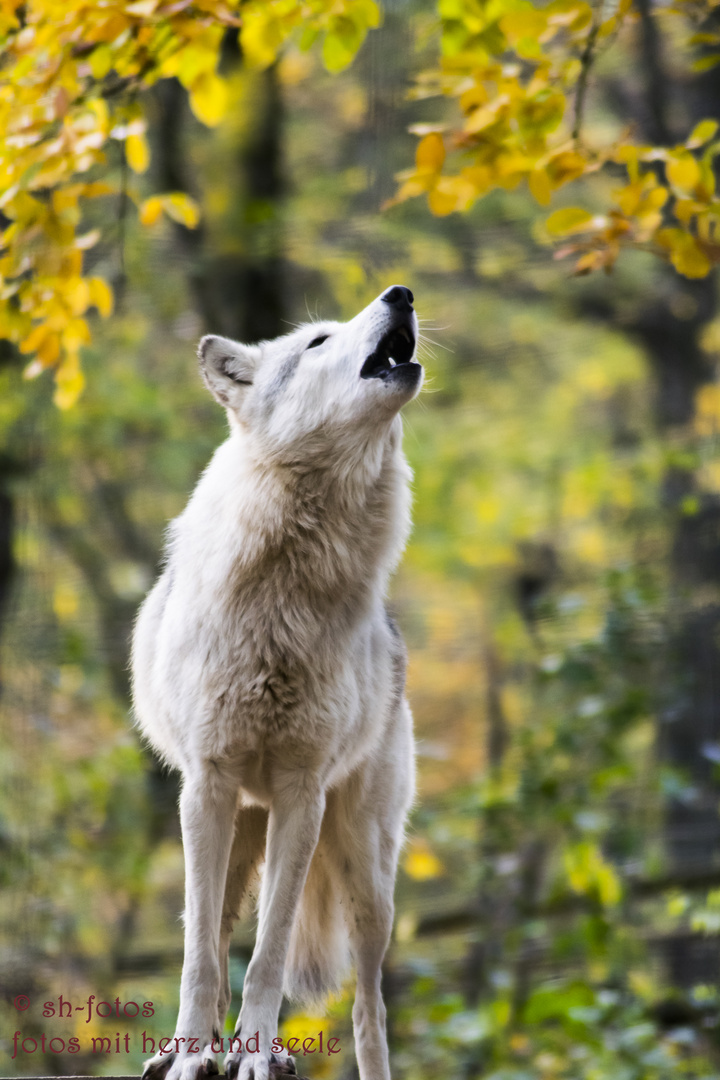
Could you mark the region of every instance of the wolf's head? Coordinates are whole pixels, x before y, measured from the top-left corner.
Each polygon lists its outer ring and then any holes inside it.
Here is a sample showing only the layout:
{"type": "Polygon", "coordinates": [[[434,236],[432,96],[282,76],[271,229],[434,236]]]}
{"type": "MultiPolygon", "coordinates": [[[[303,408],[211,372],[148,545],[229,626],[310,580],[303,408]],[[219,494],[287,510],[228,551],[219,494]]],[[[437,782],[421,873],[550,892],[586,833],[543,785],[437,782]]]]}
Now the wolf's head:
{"type": "Polygon", "coordinates": [[[348,323],[320,322],[304,325],[284,337],[247,346],[212,334],[201,339],[198,352],[203,377],[211,393],[229,412],[230,416],[256,439],[265,454],[285,461],[299,461],[317,453],[335,452],[342,446],[358,446],[386,430],[402,406],[418,395],[424,370],[415,360],[418,329],[411,290],[397,284],[386,290],[348,323]]]}

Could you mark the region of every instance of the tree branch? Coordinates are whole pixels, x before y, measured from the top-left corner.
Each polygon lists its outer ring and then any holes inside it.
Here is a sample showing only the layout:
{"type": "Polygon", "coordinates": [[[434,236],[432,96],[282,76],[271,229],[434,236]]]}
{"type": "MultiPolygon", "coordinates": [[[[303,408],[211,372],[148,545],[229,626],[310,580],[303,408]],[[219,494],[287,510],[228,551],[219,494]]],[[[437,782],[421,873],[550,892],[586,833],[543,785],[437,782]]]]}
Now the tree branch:
{"type": "Polygon", "coordinates": [[[572,137],[575,142],[579,140],[583,122],[589,75],[594,60],[595,48],[600,27],[599,19],[591,28],[585,47],[580,58],[581,70],[578,80],[575,98],[575,110],[572,137]]]}

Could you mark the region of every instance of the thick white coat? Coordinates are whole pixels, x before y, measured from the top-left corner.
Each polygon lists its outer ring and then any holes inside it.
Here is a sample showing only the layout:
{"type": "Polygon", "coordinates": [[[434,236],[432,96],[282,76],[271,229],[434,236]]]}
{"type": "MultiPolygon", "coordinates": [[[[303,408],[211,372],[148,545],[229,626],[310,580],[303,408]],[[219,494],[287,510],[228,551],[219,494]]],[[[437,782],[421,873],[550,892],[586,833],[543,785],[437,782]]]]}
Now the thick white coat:
{"type": "Polygon", "coordinates": [[[199,352],[205,383],[227,410],[231,434],[213,457],[182,514],[170,526],[165,568],[139,613],[133,643],[134,706],[137,723],[154,748],[183,774],[181,816],[186,857],[186,943],[176,1043],[146,1064],[148,1077],[189,1080],[213,1070],[213,1034],[221,1030],[230,1001],[226,956],[233,922],[260,862],[266,863],[261,895],[258,939],[245,984],[238,1032],[241,1040],[258,1033],[258,1053],[235,1049],[226,1060],[228,1075],[263,1080],[290,1065],[275,1043],[282,986],[295,997],[317,998],[338,985],[348,944],[359,975],[354,1020],[361,1080],[390,1080],[379,971],[391,929],[394,878],[406,813],[415,791],[411,721],[404,695],[404,649],[383,605],[390,573],[399,559],[409,531],[409,471],[402,453],[399,408],[419,392],[421,368],[403,364],[383,378],[360,378],[362,366],[386,334],[401,325],[417,338],[415,312],[380,297],[348,324],[326,323],[307,325],[276,341],[247,347],[220,337],[203,338],[199,352]]]}

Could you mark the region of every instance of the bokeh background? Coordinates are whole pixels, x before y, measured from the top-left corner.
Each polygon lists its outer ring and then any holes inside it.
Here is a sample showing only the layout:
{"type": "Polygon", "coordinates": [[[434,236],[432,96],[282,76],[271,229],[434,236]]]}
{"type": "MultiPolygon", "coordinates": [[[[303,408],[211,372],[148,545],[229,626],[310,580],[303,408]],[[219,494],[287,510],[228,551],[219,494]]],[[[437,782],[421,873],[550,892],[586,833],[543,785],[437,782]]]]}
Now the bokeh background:
{"type": "MultiPolygon", "coordinates": [[[[525,191],[494,191],[468,213],[434,218],[420,199],[383,209],[415,150],[408,126],[429,114],[406,90],[432,48],[433,12],[397,2],[346,73],[330,77],[314,54],[293,50],[265,72],[247,71],[230,37],[222,64],[232,96],[227,118],[211,132],[193,117],[179,84],[165,80],[151,91],[147,190],[187,190],[204,213],[196,231],[168,221],[149,233],[112,201],[88,212],[103,216],[104,240],[87,258],[114,285],[119,304],[84,353],[87,391],[64,413],[53,406],[49,379],[26,382],[15,351],[0,354],[0,591],[2,679],[0,742],[0,1071],[6,1075],[139,1073],[143,1038],[173,1033],[182,953],[182,854],[176,810],[177,787],[142,748],[128,718],[128,639],[134,615],[158,568],[166,522],[179,513],[227,423],[196,374],[195,342],[207,330],[249,341],[278,335],[310,317],[349,318],[391,283],[410,286],[424,330],[425,391],[405,414],[405,448],[414,471],[414,532],[390,599],[410,649],[409,691],[418,734],[419,793],[398,878],[396,931],[383,976],[396,1078],[633,1080],[720,1076],[718,976],[720,920],[720,386],[716,381],[720,325],[715,276],[689,282],[639,250],[623,256],[612,275],[575,279],[541,242],[537,205],[525,191]],[[152,1018],[42,1017],[43,1001],[80,1003],[153,1002],[152,1018]],[[13,1052],[13,1033],[79,1040],[80,1052],[13,1052]],[[112,1053],[90,1051],[92,1037],[112,1039],[112,1053]],[[31,999],[24,1013],[12,1007],[18,993],[31,999]]],[[[588,125],[654,124],[658,99],[636,27],[600,63],[588,125]]],[[[331,1033],[342,1052],[306,1058],[301,1069],[314,1078],[353,1080],[349,991],[322,1018],[284,1009],[285,1034],[331,1033]]],[[[720,80],[712,71],[688,87],[686,56],[669,35],[661,79],[672,124],[720,115],[720,80]]],[[[231,954],[236,1014],[255,929],[251,917],[238,928],[231,954]]],[[[585,180],[581,199],[603,199],[614,184],[612,172],[585,180]]]]}

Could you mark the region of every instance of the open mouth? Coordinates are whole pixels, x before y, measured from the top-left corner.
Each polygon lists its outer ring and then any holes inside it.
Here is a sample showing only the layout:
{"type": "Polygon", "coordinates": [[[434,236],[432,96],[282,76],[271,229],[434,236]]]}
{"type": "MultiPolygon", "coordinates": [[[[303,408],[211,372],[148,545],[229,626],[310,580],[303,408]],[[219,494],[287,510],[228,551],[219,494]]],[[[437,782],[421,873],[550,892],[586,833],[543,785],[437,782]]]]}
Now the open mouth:
{"type": "Polygon", "coordinates": [[[406,326],[401,326],[386,333],[380,340],[374,352],[367,357],[361,369],[360,376],[365,379],[376,378],[386,379],[390,373],[399,368],[417,368],[421,366],[411,360],[415,349],[415,339],[411,330],[406,326]]]}

